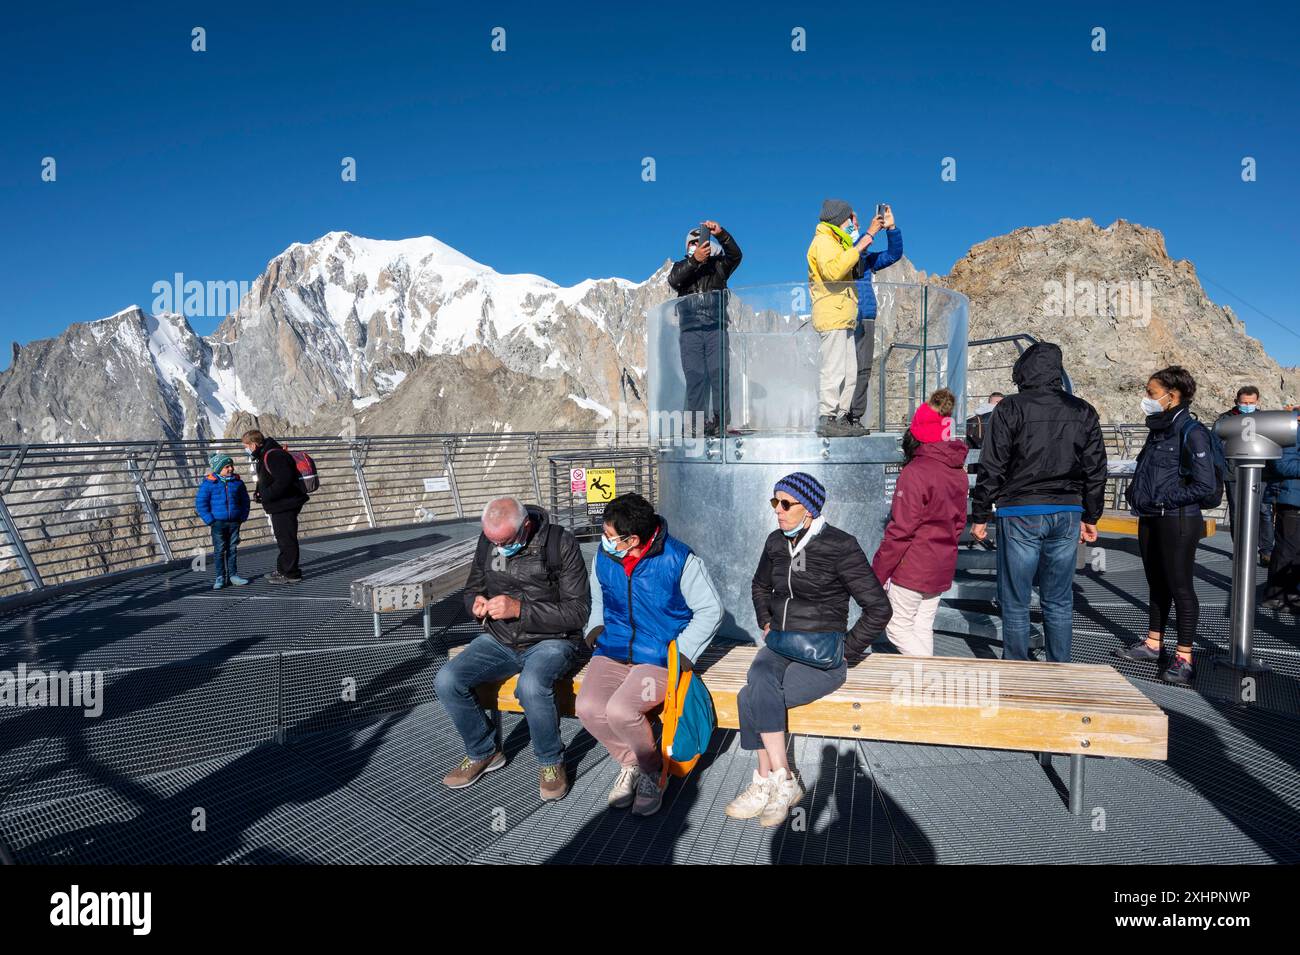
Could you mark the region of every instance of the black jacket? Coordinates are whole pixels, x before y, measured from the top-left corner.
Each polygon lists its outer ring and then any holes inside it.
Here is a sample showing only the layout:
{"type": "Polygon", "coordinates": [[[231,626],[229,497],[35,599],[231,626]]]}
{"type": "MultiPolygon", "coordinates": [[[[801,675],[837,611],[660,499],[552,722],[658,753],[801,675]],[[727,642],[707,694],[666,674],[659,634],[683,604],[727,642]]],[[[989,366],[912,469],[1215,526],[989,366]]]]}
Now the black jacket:
{"type": "Polygon", "coordinates": [[[520,617],[513,620],[486,619],[483,628],[504,645],[514,648],[527,646],[542,640],[561,638],[582,644],[582,630],[590,612],[591,600],[588,570],[577,541],[567,529],[552,524],[544,508],[527,504],[526,509],[534,526],[525,547],[511,557],[499,557],[494,546],[480,547],[479,552],[485,555],[482,563],[476,560],[470,571],[463,594],[466,609],[471,615],[475,597],[509,596],[521,601],[520,617]],[[560,565],[554,573],[547,568],[544,549],[547,532],[560,534],[560,565]]]}
{"type": "Polygon", "coordinates": [[[891,605],[856,538],[828,523],[802,545],[803,570],[795,570],[792,552],[805,538],[792,542],[779,530],[773,531],[764,543],[763,551],[751,585],[752,596],[759,629],[771,624],[772,629],[816,632],[847,631],[849,596],[859,603],[863,612],[846,638],[846,654],[851,661],[861,657],[892,616],[891,605]]]}
{"type": "Polygon", "coordinates": [[[1180,405],[1147,418],[1150,434],[1138,457],[1134,475],[1126,490],[1126,498],[1134,515],[1141,516],[1201,516],[1200,501],[1213,493],[1218,485],[1208,431],[1198,423],[1189,428],[1184,439],[1180,433],[1190,413],[1186,406],[1180,405]],[[1187,461],[1188,474],[1185,480],[1181,472],[1181,461],[1187,461]]]}
{"type": "Polygon", "coordinates": [[[296,464],[290,454],[274,439],[267,437],[254,454],[254,461],[257,478],[256,492],[264,511],[268,513],[282,513],[302,508],[309,497],[301,482],[296,464]]]}
{"type": "Polygon", "coordinates": [[[1061,351],[1058,345],[1042,342],[1028,348],[1015,363],[1012,376],[1020,391],[1001,400],[992,412],[981,451],[978,479],[972,495],[972,522],[987,523],[993,515],[993,506],[1032,505],[1083,505],[1082,521],[1094,525],[1102,516],[1108,464],[1098,414],[1089,403],[1063,391],[1064,376],[1061,351]]]}
{"type": "Polygon", "coordinates": [[[689,255],[674,264],[668,276],[668,283],[677,295],[685,298],[678,306],[679,323],[681,330],[721,327],[724,303],[720,292],[726,289],[728,280],[742,261],[742,251],[732,236],[724,228],[716,236],[723,249],[723,256],[712,256],[702,263],[689,255]]]}

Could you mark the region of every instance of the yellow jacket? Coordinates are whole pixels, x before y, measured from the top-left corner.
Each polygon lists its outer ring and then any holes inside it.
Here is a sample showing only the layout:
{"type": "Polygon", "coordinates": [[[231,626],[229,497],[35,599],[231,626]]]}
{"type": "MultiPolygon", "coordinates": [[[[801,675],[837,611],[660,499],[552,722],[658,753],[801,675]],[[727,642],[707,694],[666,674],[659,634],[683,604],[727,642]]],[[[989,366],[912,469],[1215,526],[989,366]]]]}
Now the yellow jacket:
{"type": "Polygon", "coordinates": [[[823,222],[818,224],[807,254],[809,283],[812,303],[813,327],[819,332],[854,328],[857,321],[857,296],[853,274],[859,260],[859,253],[854,245],[846,249],[828,223],[823,222]]]}

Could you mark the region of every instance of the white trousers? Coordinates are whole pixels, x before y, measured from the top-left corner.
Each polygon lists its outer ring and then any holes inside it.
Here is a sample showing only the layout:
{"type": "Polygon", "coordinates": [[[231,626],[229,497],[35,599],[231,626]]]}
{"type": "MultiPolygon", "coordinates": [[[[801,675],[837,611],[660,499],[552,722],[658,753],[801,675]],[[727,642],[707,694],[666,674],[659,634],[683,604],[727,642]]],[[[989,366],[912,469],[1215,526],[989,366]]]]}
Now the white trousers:
{"type": "Polygon", "coordinates": [[[891,582],[888,592],[893,614],[886,628],[886,636],[902,655],[919,656],[933,656],[933,626],[941,595],[923,593],[899,586],[896,582],[891,582]]]}

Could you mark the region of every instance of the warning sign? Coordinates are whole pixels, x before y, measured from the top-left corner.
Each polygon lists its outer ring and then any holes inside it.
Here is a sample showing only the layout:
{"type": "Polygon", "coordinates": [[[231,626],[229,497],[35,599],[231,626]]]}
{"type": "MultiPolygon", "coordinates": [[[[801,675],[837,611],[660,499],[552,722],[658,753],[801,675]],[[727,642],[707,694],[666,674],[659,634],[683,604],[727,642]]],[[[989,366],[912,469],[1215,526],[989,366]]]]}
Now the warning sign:
{"type": "Polygon", "coordinates": [[[586,468],[571,468],[571,493],[575,495],[581,494],[585,494],[587,490],[586,468]]]}
{"type": "Polygon", "coordinates": [[[585,470],[587,507],[589,516],[602,516],[605,505],[617,495],[616,470],[612,468],[589,468],[585,470]]]}

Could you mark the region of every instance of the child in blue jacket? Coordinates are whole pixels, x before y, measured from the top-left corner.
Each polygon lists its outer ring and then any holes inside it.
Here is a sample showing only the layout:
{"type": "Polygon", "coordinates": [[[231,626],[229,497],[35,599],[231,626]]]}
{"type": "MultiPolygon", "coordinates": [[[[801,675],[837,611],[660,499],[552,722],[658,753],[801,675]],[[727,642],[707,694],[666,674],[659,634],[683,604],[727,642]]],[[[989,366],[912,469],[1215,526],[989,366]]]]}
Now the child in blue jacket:
{"type": "Polygon", "coordinates": [[[237,552],[240,525],[248,518],[250,511],[250,497],[242,480],[235,472],[232,457],[218,451],[209,458],[210,471],[200,483],[195,496],[195,508],[198,515],[211,528],[214,551],[215,577],[213,590],[219,590],[229,584],[239,586],[250,582],[237,574],[237,552]]]}

